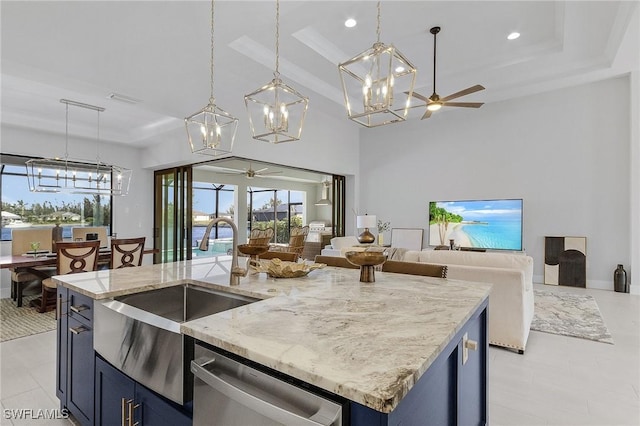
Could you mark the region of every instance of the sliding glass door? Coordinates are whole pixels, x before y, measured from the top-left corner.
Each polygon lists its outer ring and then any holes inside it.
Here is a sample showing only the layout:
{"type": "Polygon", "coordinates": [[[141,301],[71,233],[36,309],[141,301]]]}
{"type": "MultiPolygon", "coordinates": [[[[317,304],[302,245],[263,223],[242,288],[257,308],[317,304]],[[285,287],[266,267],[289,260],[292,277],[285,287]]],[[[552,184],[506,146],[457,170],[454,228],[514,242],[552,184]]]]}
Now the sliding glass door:
{"type": "Polygon", "coordinates": [[[184,166],[155,172],[154,191],[155,195],[154,218],[154,247],[160,251],[154,255],[154,263],[163,263],[191,259],[192,213],[192,166],[184,166]]]}

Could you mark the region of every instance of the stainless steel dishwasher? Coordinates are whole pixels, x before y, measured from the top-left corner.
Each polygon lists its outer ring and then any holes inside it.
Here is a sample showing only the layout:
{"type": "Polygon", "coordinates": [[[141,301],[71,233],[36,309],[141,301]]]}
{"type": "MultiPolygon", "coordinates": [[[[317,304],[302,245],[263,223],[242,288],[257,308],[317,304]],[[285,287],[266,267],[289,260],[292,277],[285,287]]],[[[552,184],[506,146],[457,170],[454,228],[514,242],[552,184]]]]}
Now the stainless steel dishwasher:
{"type": "Polygon", "coordinates": [[[284,381],[195,343],[195,358],[191,363],[191,370],[194,375],[193,426],[247,426],[302,425],[317,426],[343,426],[343,407],[342,403],[319,396],[295,385],[284,381]]]}

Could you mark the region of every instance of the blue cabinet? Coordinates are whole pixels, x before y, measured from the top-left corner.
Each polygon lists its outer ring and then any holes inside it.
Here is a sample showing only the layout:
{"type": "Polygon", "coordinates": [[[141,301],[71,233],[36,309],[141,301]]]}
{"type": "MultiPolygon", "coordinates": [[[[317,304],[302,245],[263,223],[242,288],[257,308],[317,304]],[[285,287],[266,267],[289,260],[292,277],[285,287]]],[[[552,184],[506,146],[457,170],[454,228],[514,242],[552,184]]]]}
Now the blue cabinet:
{"type": "Polygon", "coordinates": [[[83,425],[93,425],[94,402],[92,394],[94,371],[93,332],[93,302],[90,298],[65,288],[59,287],[57,293],[57,362],[56,393],[61,403],[61,408],[66,409],[83,425]]]}
{"type": "Polygon", "coordinates": [[[103,425],[107,426],[125,424],[135,424],[150,426],[186,426],[192,424],[191,414],[139,384],[98,356],[96,356],[95,367],[95,408],[95,425],[103,425]]]}
{"type": "Polygon", "coordinates": [[[354,402],[351,403],[351,426],[376,426],[399,425],[408,426],[449,425],[482,426],[487,425],[487,363],[488,359],[487,316],[487,300],[476,311],[425,373],[391,413],[381,413],[354,402]]]}

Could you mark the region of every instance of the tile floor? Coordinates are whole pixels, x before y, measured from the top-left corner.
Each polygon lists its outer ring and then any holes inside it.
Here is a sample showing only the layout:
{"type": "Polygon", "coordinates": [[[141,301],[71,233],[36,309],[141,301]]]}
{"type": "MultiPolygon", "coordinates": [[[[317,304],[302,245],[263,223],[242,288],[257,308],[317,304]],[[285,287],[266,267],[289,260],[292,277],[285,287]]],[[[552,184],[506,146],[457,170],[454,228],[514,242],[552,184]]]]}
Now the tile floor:
{"type": "MultiPolygon", "coordinates": [[[[489,411],[490,425],[549,425],[594,425],[603,426],[626,425],[640,425],[640,297],[607,291],[535,285],[546,290],[587,293],[595,297],[608,327],[615,341],[613,345],[531,331],[525,355],[498,348],[490,347],[489,411]]],[[[59,409],[55,393],[55,331],[0,343],[0,401],[2,408],[1,425],[70,425],[68,420],[11,420],[6,417],[6,409],[24,408],[41,409],[59,409]]]]}

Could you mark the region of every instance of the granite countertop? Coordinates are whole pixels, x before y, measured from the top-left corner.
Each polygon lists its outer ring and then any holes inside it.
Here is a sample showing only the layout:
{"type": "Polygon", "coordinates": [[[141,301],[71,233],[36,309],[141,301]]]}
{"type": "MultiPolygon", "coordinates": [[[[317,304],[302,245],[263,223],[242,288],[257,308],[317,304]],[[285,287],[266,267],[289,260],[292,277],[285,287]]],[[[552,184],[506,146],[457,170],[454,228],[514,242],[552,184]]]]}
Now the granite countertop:
{"type": "Polygon", "coordinates": [[[239,286],[230,287],[228,283],[229,257],[216,258],[56,277],[57,281],[63,285],[95,299],[106,298],[185,283],[194,283],[266,300],[181,324],[181,332],[197,339],[274,369],[381,412],[391,412],[489,294],[489,284],[399,274],[376,272],[376,282],[371,284],[359,283],[359,270],[339,268],[328,268],[312,271],[306,278],[274,279],[260,273],[242,278],[239,286]]]}

